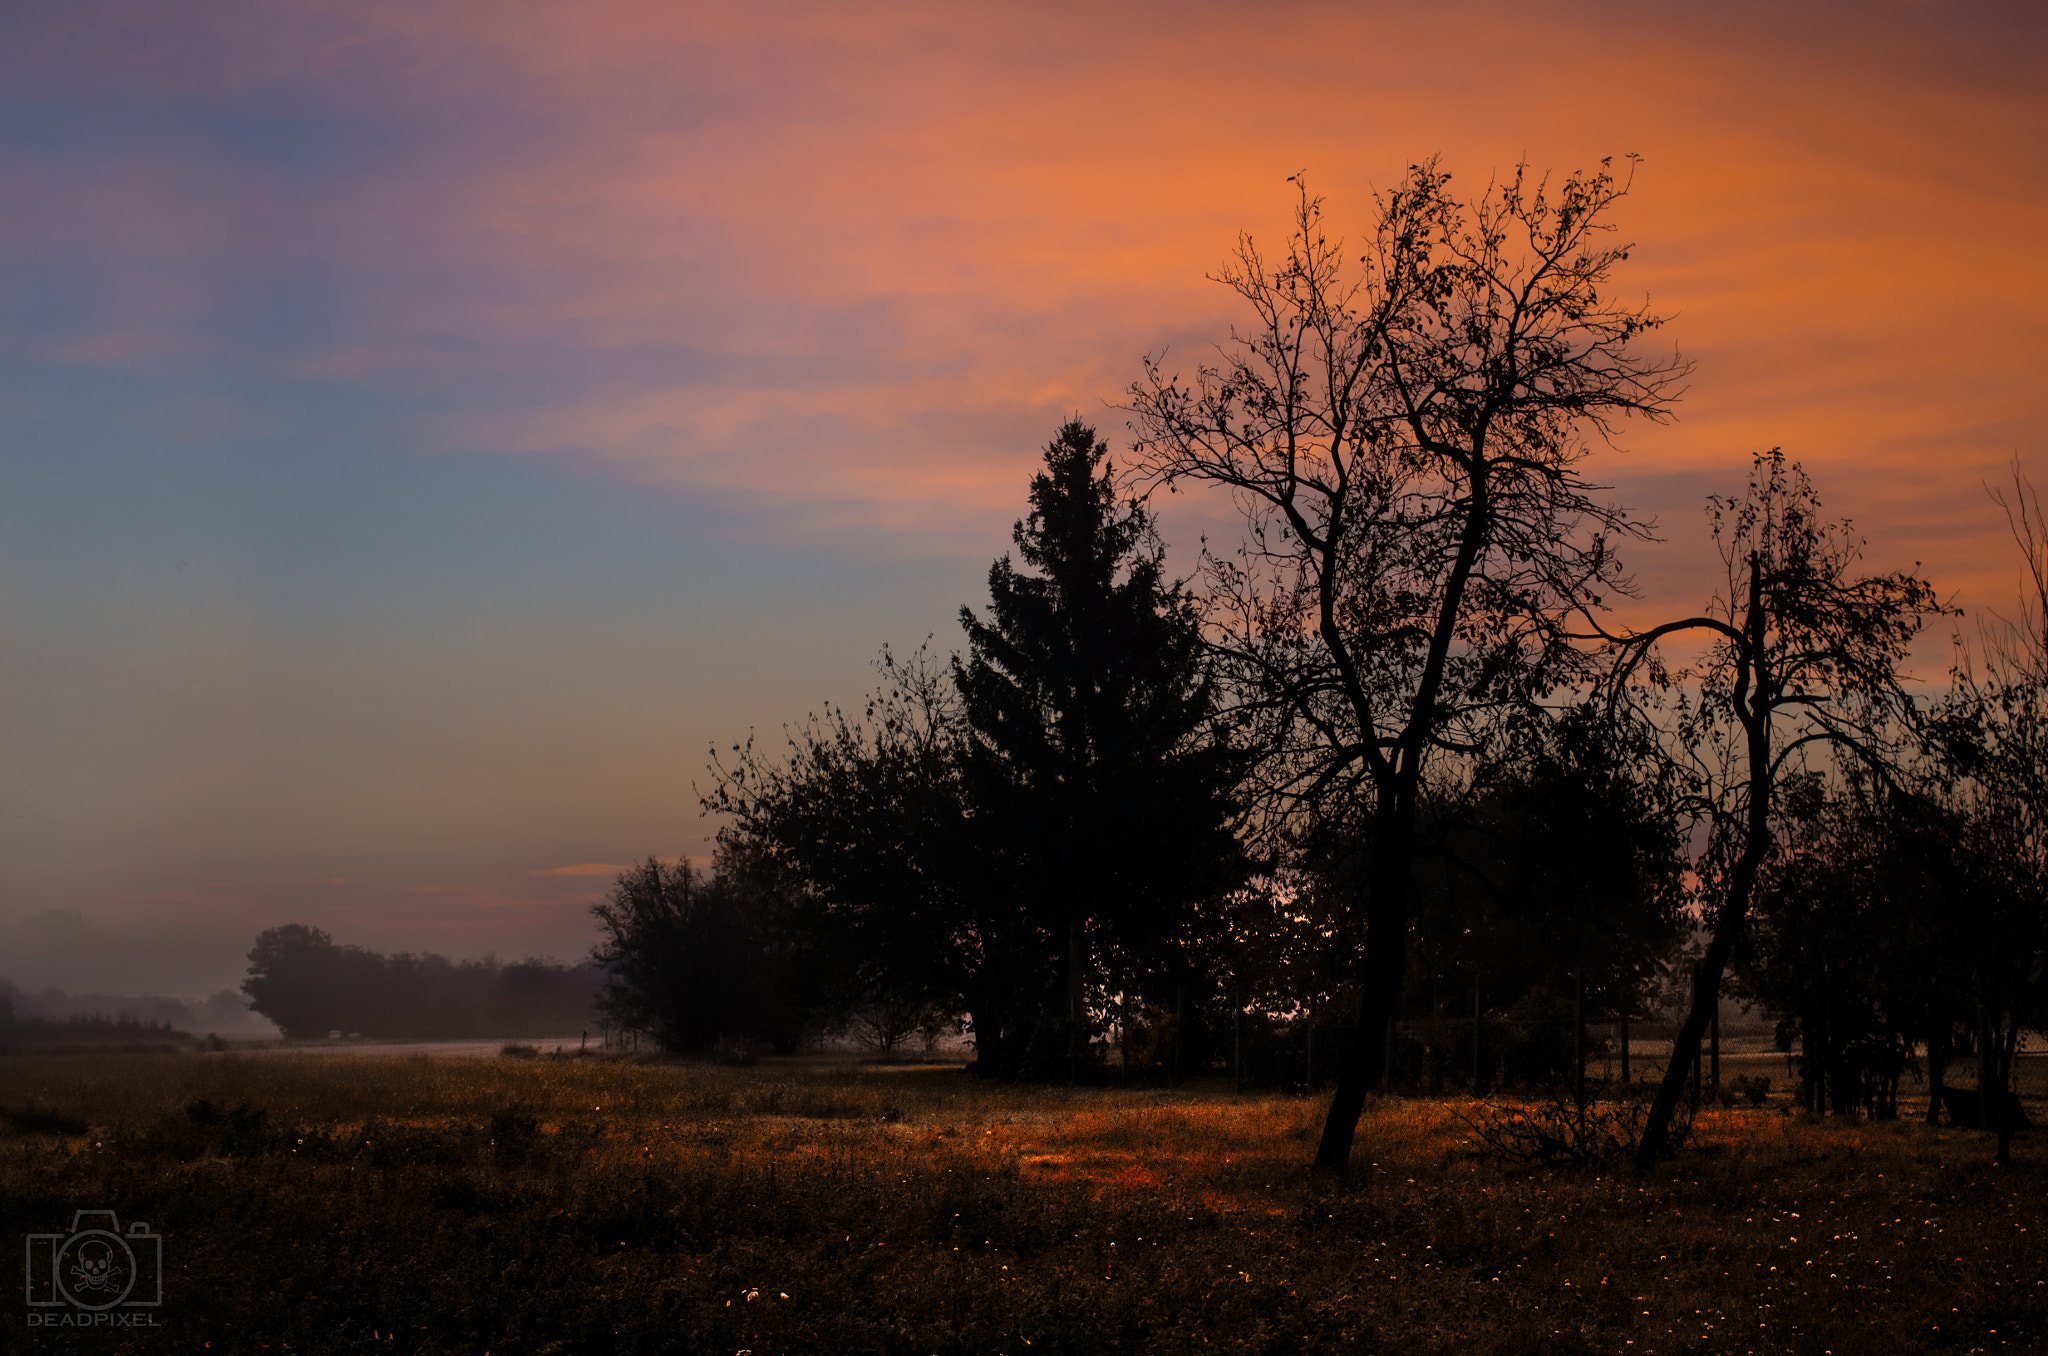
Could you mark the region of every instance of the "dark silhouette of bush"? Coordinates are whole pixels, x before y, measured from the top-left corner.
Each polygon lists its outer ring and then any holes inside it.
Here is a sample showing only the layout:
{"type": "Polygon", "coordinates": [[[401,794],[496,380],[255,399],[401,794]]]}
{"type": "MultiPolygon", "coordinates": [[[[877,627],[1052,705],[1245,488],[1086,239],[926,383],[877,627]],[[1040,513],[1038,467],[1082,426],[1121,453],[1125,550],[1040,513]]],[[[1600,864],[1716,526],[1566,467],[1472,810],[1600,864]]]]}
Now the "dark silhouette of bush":
{"type": "Polygon", "coordinates": [[[597,1004],[608,1020],[624,1029],[648,1033],[667,1051],[702,1054],[731,1038],[768,1040],[784,1053],[795,1050],[802,1030],[788,997],[788,970],[761,920],[731,878],[719,873],[706,880],[686,864],[670,867],[653,859],[620,875],[609,897],[592,908],[604,934],[592,957],[607,977],[597,1004]]]}
{"type": "Polygon", "coordinates": [[[593,965],[569,966],[534,958],[503,965],[494,958],[457,962],[436,954],[384,954],[335,943],[325,932],[298,923],[263,931],[248,954],[249,972],[242,987],[253,1009],[274,1021],[291,1039],[321,1039],[336,1030],[377,1039],[446,1039],[487,1038],[580,1030],[588,1025],[600,977],[593,965]]]}

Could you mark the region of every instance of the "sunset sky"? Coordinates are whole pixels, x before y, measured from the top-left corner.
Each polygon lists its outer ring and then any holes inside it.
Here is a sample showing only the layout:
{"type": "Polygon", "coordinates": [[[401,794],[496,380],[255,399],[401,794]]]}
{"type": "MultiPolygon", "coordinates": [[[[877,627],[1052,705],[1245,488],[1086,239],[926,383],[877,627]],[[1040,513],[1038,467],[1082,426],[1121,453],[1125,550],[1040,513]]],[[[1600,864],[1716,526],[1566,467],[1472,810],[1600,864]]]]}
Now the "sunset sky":
{"type": "MultiPolygon", "coordinates": [[[[1623,287],[1674,318],[1657,336],[1698,363],[1675,425],[1631,429],[1595,472],[1669,540],[1635,552],[1647,616],[1704,599],[1702,495],[1738,491],[1751,453],[1781,443],[1868,537],[1873,567],[1913,565],[1972,613],[2014,599],[2018,563],[1985,487],[2020,462],[2048,482],[2048,10],[2025,4],[756,5],[109,0],[0,10],[0,976],[28,986],[189,995],[237,983],[254,933],[293,920],[375,948],[578,957],[592,941],[586,907],[624,862],[705,853],[713,826],[695,808],[708,749],[863,693],[879,646],[955,645],[959,605],[979,602],[1044,442],[1074,412],[1128,447],[1120,401],[1148,352],[1191,364],[1239,318],[1213,273],[1241,230],[1283,243],[1293,174],[1302,170],[1352,235],[1408,162],[1437,153],[1468,192],[1521,161],[1562,172],[1638,152],[1623,287]]],[[[1180,497],[1165,519],[1184,566],[1198,533],[1235,530],[1222,507],[1180,497]]]]}

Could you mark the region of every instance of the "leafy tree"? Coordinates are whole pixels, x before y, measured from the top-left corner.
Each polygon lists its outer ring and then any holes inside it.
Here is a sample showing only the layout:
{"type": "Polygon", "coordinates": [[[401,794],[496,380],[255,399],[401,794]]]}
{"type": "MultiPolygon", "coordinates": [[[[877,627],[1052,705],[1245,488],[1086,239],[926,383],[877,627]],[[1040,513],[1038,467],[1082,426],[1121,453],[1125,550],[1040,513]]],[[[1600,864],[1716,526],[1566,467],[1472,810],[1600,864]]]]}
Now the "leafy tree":
{"type": "MultiPolygon", "coordinates": [[[[1597,705],[1529,715],[1510,724],[1507,746],[1454,795],[1437,797],[1425,814],[1414,938],[1418,968],[1411,974],[1439,994],[1480,987],[1479,1013],[1519,1008],[1526,1015],[1547,1011],[1555,1022],[1612,1020],[1635,1012],[1681,929],[1684,860],[1675,787],[1645,726],[1607,720],[1597,705]]],[[[1529,1057],[1542,1042],[1528,1042],[1528,1051],[1496,1050],[1502,1057],[1517,1056],[1525,1077],[1570,1076],[1569,1061],[1547,1068],[1529,1057]]],[[[1569,1054],[1569,1031],[1548,1048],[1569,1054]]]]}
{"type": "Polygon", "coordinates": [[[1959,825],[1938,805],[1904,786],[1871,777],[1854,760],[1838,763],[1831,774],[1787,778],[1777,791],[1773,850],[1758,874],[1750,932],[1735,948],[1731,987],[1782,1016],[1778,1031],[1784,1049],[1799,1038],[1804,1102],[1815,1113],[1897,1115],[1897,1088],[1918,1043],[1928,1047],[1930,1084],[1937,1089],[1956,1006],[1957,980],[1946,916],[1962,902],[1964,882],[1955,850],[1959,825]]]}
{"type": "Polygon", "coordinates": [[[1808,749],[1831,749],[1863,760],[1881,772],[1898,762],[1893,740],[1914,709],[1899,683],[1899,668],[1926,615],[1940,610],[1930,586],[1910,571],[1860,577],[1853,573],[1863,544],[1847,524],[1823,521],[1820,502],[1802,469],[1775,449],[1756,458],[1745,498],[1709,498],[1714,535],[1726,572],[1726,590],[1702,614],[1617,638],[1616,684],[1646,674],[1648,693],[1676,693],[1681,753],[1695,779],[1697,810],[1707,825],[1707,850],[1697,867],[1709,905],[1710,938],[1695,973],[1690,1003],[1637,1149],[1643,1167],[1667,1150],[1671,1121],[1719,1003],[1727,964],[1747,926],[1760,873],[1772,853],[1775,794],[1786,773],[1802,768],[1808,749]],[[1656,657],[1665,637],[1703,632],[1710,646],[1696,664],[1667,672],[1656,657]]]}
{"type": "Polygon", "coordinates": [[[1142,507],[1116,497],[1103,444],[1087,426],[1070,421],[1056,436],[1030,489],[1030,514],[1013,529],[1018,557],[993,564],[987,617],[962,609],[969,652],[943,669],[922,649],[902,663],[884,651],[884,682],[859,715],[836,707],[788,731],[779,761],[747,742],[719,761],[703,808],[732,818],[724,840],[775,876],[793,934],[837,971],[820,979],[842,1013],[971,1013],[981,1072],[1005,1076],[1070,1074],[1107,980],[1129,989],[1180,964],[1209,901],[1242,878],[1242,855],[1231,828],[1236,757],[1218,735],[1198,622],[1186,597],[1163,577],[1163,550],[1142,507]]]}
{"type": "Polygon", "coordinates": [[[1553,185],[1517,172],[1468,205],[1431,162],[1383,197],[1358,275],[1347,272],[1347,246],[1325,236],[1321,203],[1303,190],[1287,257],[1270,267],[1247,236],[1219,278],[1249,306],[1254,323],[1187,383],[1153,359],[1132,393],[1144,473],[1167,483],[1225,489],[1246,516],[1247,537],[1235,557],[1206,560],[1208,620],[1267,752],[1255,786],[1267,825],[1299,845],[1328,830],[1358,832],[1366,865],[1350,908],[1364,922],[1356,969],[1361,1012],[1316,1155],[1319,1168],[1345,1169],[1366,1093],[1378,1082],[1408,959],[1419,811],[1437,764],[1480,745],[1488,727],[1586,669],[1561,622],[1626,587],[1610,544],[1637,531],[1583,476],[1588,444],[1628,414],[1663,417],[1686,367],[1675,357],[1639,357],[1635,343],[1660,321],[1607,293],[1626,248],[1607,242],[1609,212],[1628,189],[1606,168],[1553,185]]]}
{"type": "MultiPolygon", "coordinates": [[[[1186,967],[1175,959],[1198,925],[1200,905],[1243,879],[1243,853],[1232,827],[1238,758],[1219,732],[1198,618],[1190,599],[1163,575],[1164,550],[1143,507],[1117,498],[1105,445],[1090,427],[1072,420],[1058,431],[1030,488],[1030,513],[1012,532],[1024,570],[1004,556],[990,568],[988,619],[961,609],[969,653],[952,664],[964,720],[965,778],[980,853],[981,890],[1011,893],[1015,911],[1050,941],[1048,958],[1063,972],[1064,1001],[1044,1004],[1065,1027],[1069,1057],[1092,1035],[1091,994],[1105,979],[1121,992],[1186,967]]],[[[1000,1036],[977,1017],[977,1038],[986,1059],[1000,1036]]]]}
{"type": "Polygon", "coordinates": [[[621,874],[606,899],[591,907],[604,935],[592,955],[608,976],[598,1006],[623,1028],[649,1033],[668,1051],[702,1052],[724,1037],[770,1039],[784,1054],[795,1049],[799,1032],[787,991],[787,980],[775,943],[728,876],[721,873],[706,881],[685,862],[671,867],[653,858],[621,874]]]}
{"type": "Polygon", "coordinates": [[[289,1039],[313,1039],[326,1036],[346,1008],[351,979],[361,980],[360,952],[353,957],[324,931],[301,924],[290,924],[262,931],[248,955],[249,971],[241,987],[254,1010],[273,1020],[289,1039]]]}
{"type": "Polygon", "coordinates": [[[948,675],[922,647],[905,661],[885,650],[878,664],[884,680],[858,715],[838,706],[785,731],[783,757],[774,759],[751,739],[733,746],[729,760],[713,755],[714,786],[700,800],[705,811],[729,817],[719,843],[731,861],[744,864],[753,894],[774,899],[781,929],[796,950],[802,1000],[826,1025],[867,1009],[994,1013],[1000,997],[1015,985],[1017,939],[1025,930],[1014,901],[975,890],[962,765],[963,720],[948,675]]]}
{"type": "Polygon", "coordinates": [[[503,966],[494,958],[457,962],[438,955],[385,954],[335,943],[325,932],[298,923],[263,931],[248,954],[249,972],[242,986],[252,1008],[275,1021],[289,1038],[318,1039],[335,1030],[386,1039],[453,1039],[492,1036],[522,1036],[575,1030],[588,1020],[595,979],[589,968],[531,959],[503,966]]]}
{"type": "Polygon", "coordinates": [[[2011,1125],[2007,1095],[2023,1031],[2048,1025],[2048,779],[2041,770],[2048,765],[2048,519],[2034,490],[2015,466],[2011,499],[1995,491],[2022,557],[2024,582],[2018,612],[1983,629],[1981,673],[1964,660],[1958,667],[1951,699],[1941,714],[1937,779],[1947,810],[1960,823],[1958,854],[1963,896],[1947,915],[1967,1001],[1983,1102],[1999,1133],[1998,1162],[2009,1163],[2011,1125]]]}

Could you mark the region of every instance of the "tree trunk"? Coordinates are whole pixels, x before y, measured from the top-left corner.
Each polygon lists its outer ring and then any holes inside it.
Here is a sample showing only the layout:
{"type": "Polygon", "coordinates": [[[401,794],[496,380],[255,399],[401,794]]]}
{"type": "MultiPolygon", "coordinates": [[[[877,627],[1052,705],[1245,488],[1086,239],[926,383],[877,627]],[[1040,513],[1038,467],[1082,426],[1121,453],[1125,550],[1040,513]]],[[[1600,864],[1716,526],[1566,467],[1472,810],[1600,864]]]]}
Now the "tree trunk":
{"type": "Polygon", "coordinates": [[[1702,1062],[1700,1057],[1696,1052],[1691,1064],[1688,1105],[1690,1113],[1696,1117],[1701,1105],[1701,1074],[1702,1062]]]}
{"type": "Polygon", "coordinates": [[[1696,974],[1692,1000],[1637,1147],[1636,1168],[1644,1172],[1670,1148],[1670,1126],[1689,1071],[1696,1068],[1707,1023],[1718,1010],[1721,982],[1729,959],[1746,923],[1758,874],[1770,848],[1769,817],[1773,785],[1770,742],[1771,707],[1766,697],[1768,679],[1763,662],[1766,621],[1762,605],[1762,573],[1758,557],[1753,552],[1749,561],[1748,605],[1742,630],[1753,673],[1745,664],[1745,682],[1755,682],[1750,698],[1736,697],[1737,714],[1743,726],[1749,792],[1743,849],[1729,878],[1729,892],[1716,919],[1714,932],[1696,974]]]}
{"type": "Polygon", "coordinates": [[[1947,1024],[1943,1023],[1939,1032],[1931,1028],[1926,1042],[1929,1101],[1924,1122],[1929,1125],[1938,1124],[1946,1069],[1950,1055],[1947,1024]]]}
{"type": "Polygon", "coordinates": [[[1392,796],[1393,802],[1377,814],[1366,912],[1368,924],[1360,967],[1361,997],[1357,1027],[1340,1064],[1337,1084],[1313,1166],[1318,1171],[1347,1172],[1357,1126],[1367,1094],[1380,1080],[1386,1068],[1391,1024],[1398,1005],[1406,957],[1413,818],[1412,806],[1392,796]]]}
{"type": "Polygon", "coordinates": [[[1768,843],[1762,832],[1754,827],[1751,839],[1731,878],[1730,894],[1722,909],[1703,959],[1696,971],[1690,1008],[1674,1040],[1672,1053],[1636,1152],[1636,1167],[1644,1172],[1669,1148],[1671,1123],[1690,1076],[1698,1064],[1705,1032],[1718,1006],[1721,981],[1730,956],[1746,920],[1754,882],[1768,843]]]}
{"type": "Polygon", "coordinates": [[[1440,995],[1437,991],[1437,977],[1431,976],[1431,995],[1430,1039],[1427,1054],[1427,1061],[1430,1096],[1439,1096],[1442,1092],[1446,1060],[1446,1055],[1440,995]]]}
{"type": "Polygon", "coordinates": [[[1857,1105],[1857,1079],[1849,1061],[1847,1048],[1840,1029],[1834,1020],[1842,1006],[1837,1000],[1837,990],[1841,982],[1839,975],[1824,969],[1825,999],[1828,1016],[1827,1028],[1828,1082],[1833,1114],[1840,1116],[1854,1116],[1857,1105]]]}
{"type": "Polygon", "coordinates": [[[1181,1058],[1185,1009],[1185,984],[1176,988],[1175,996],[1174,1025],[1172,1049],[1172,1065],[1169,1084],[1177,1089],[1180,1085],[1181,1058]]]}
{"type": "Polygon", "coordinates": [[[2003,1067],[1999,1083],[1999,1093],[1997,1105],[1997,1140],[1996,1162],[2000,1167],[2009,1167],[2011,1162],[2010,1149],[2014,1126],[2009,1098],[2015,1095],[2013,1078],[2018,1031],[2015,1022],[2003,1053],[2003,1067]]]}
{"type": "Polygon", "coordinates": [[[1315,1029],[1315,1021],[1312,1001],[1306,1008],[1307,1031],[1306,1036],[1304,1095],[1313,1095],[1313,1041],[1315,1029]]]}
{"type": "Polygon", "coordinates": [[[1130,1057],[1128,1023],[1128,997],[1127,985],[1119,987],[1118,1000],[1117,1030],[1121,1080],[1124,1086],[1129,1086],[1130,1066],[1130,1057]]]}
{"type": "Polygon", "coordinates": [[[1241,1006],[1234,1006],[1232,1017],[1233,1050],[1232,1055],[1233,1079],[1233,1095],[1242,1094],[1241,1044],[1241,1006]]]}
{"type": "Polygon", "coordinates": [[[1716,1009],[1710,1025],[1710,1077],[1709,1084],[1712,1095],[1717,1099],[1721,1088],[1720,1061],[1719,1000],[1717,995],[1716,1009]]]}
{"type": "Polygon", "coordinates": [[[1574,1034],[1573,1049],[1574,1068],[1573,1072],[1574,1106],[1582,1114],[1586,1105],[1585,1082],[1585,1013],[1583,972],[1575,972],[1574,1034]]]}
{"type": "Polygon", "coordinates": [[[1067,931],[1068,968],[1067,981],[1068,996],[1067,1031],[1067,1082],[1077,1081],[1085,1052],[1086,1040],[1084,1030],[1085,995],[1083,978],[1082,921],[1078,914],[1070,914],[1067,931]]]}

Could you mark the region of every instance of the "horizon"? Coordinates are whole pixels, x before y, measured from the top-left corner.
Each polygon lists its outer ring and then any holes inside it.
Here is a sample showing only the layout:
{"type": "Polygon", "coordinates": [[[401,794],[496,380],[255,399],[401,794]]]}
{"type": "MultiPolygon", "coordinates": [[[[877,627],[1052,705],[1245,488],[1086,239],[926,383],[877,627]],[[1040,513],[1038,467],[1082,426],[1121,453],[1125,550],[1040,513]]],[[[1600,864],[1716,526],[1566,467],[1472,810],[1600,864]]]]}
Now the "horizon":
{"type": "MultiPolygon", "coordinates": [[[[2048,200],[2048,100],[2037,80],[2048,16],[2020,6],[1953,14],[1910,3],[1642,15],[1609,3],[1375,12],[1302,4],[1256,33],[1223,7],[970,15],[912,3],[854,16],[619,5],[586,15],[458,4],[252,7],[221,1],[170,14],[143,3],[18,15],[0,62],[0,347],[7,783],[0,793],[0,974],[25,990],[201,996],[236,987],[258,931],[300,921],[367,950],[584,959],[596,937],[587,908],[633,862],[707,857],[714,825],[696,812],[706,752],[866,693],[881,646],[954,648],[959,606],[980,607],[1046,440],[1076,413],[1128,458],[1120,400],[1150,352],[1190,366],[1236,315],[1211,273],[1244,231],[1277,248],[1302,170],[1342,235],[1363,233],[1375,188],[1434,153],[1467,195],[1521,161],[1556,175],[1642,154],[1619,224],[1636,248],[1620,279],[1671,320],[1650,338],[1698,362],[1675,425],[1629,425],[1589,469],[1665,538],[1629,555],[1644,592],[1623,619],[1697,606],[1712,589],[1703,496],[1740,491],[1753,453],[1781,444],[1866,539],[1869,568],[1923,567],[1968,628],[2017,597],[2020,562],[1986,487],[2048,474],[2048,427],[2030,370],[2048,335],[2048,267],[2033,248],[2048,200]]],[[[1182,573],[1201,534],[1235,540],[1228,507],[1183,495],[1154,501],[1182,573]]],[[[1939,678],[1946,633],[1930,627],[1920,677],[1939,678]]]]}

